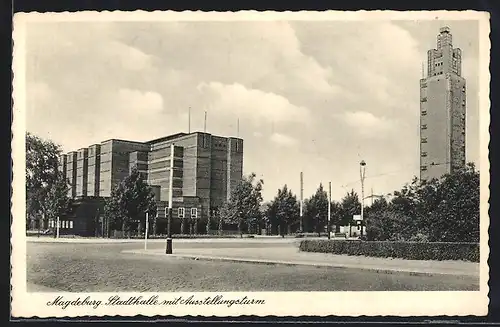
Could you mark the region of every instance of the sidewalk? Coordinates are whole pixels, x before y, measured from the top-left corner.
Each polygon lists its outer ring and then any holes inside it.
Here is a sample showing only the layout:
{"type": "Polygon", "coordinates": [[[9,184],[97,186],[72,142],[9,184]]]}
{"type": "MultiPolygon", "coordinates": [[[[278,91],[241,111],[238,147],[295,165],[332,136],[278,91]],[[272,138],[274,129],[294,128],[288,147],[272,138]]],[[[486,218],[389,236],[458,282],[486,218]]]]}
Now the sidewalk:
{"type": "Polygon", "coordinates": [[[167,256],[164,249],[154,249],[148,250],[140,249],[123,251],[123,253],[130,253],[146,255],[157,255],[167,257],[187,258],[197,260],[224,261],[243,262],[265,264],[276,264],[321,267],[362,269],[375,271],[381,273],[394,273],[401,272],[416,275],[451,275],[474,276],[479,278],[479,263],[456,261],[432,261],[414,260],[394,259],[370,257],[326,254],[322,253],[300,252],[296,247],[285,246],[277,248],[255,248],[251,249],[239,248],[212,248],[190,249],[174,249],[173,255],[167,256]]]}
{"type": "MultiPolygon", "coordinates": [[[[291,238],[284,238],[273,236],[260,236],[262,237],[248,238],[174,238],[175,243],[243,243],[263,243],[274,242],[286,244],[295,243],[299,244],[301,239],[291,238]]],[[[27,236],[26,238],[27,242],[38,243],[74,243],[97,244],[135,243],[144,243],[145,241],[143,238],[139,239],[118,239],[96,238],[67,238],[63,237],[59,238],[50,237],[44,236],[46,237],[27,236]]],[[[165,243],[167,238],[161,238],[159,239],[148,239],[147,243],[165,243]]]]}

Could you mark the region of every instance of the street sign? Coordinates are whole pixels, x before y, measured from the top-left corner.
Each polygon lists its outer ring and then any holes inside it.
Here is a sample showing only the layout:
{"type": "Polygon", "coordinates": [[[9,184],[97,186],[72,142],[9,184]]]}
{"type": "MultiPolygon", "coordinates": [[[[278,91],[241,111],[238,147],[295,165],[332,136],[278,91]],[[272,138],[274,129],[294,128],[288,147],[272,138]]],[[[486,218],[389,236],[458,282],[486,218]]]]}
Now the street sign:
{"type": "Polygon", "coordinates": [[[361,215],[353,215],[353,220],[357,221],[361,221],[362,220],[361,215]]]}

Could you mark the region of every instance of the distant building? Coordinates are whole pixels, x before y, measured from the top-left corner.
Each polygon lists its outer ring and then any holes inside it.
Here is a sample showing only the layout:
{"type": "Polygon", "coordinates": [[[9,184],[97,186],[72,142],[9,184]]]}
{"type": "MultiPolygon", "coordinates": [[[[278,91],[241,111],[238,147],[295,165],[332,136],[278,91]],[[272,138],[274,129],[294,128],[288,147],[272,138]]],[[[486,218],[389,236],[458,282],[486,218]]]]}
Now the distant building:
{"type": "MultiPolygon", "coordinates": [[[[243,154],[243,140],[238,138],[227,138],[199,132],[189,133],[180,133],[145,142],[141,142],[112,139],[62,155],[59,161],[59,169],[66,177],[71,185],[68,196],[75,199],[76,207],[73,218],[86,225],[79,225],[80,229],[97,236],[106,233],[107,223],[102,217],[104,199],[110,196],[112,189],[128,176],[133,167],[137,167],[144,179],[154,189],[158,207],[158,215],[155,226],[157,233],[164,233],[166,229],[165,207],[168,207],[171,182],[173,210],[173,233],[186,233],[193,232],[193,226],[188,226],[189,221],[206,221],[208,216],[220,207],[229,197],[231,191],[242,178],[243,154]],[[78,218],[80,211],[86,215],[95,216],[95,220],[78,218]]],[[[196,224],[194,228],[201,232],[201,228],[196,224]]],[[[71,224],[76,228],[78,223],[71,224]]]]}
{"type": "Polygon", "coordinates": [[[450,173],[465,166],[466,142],[466,80],[461,76],[462,54],[460,48],[453,48],[452,41],[452,35],[448,27],[441,28],[437,37],[437,48],[428,51],[427,72],[427,78],[420,79],[420,179],[439,178],[446,173],[450,173]]]}

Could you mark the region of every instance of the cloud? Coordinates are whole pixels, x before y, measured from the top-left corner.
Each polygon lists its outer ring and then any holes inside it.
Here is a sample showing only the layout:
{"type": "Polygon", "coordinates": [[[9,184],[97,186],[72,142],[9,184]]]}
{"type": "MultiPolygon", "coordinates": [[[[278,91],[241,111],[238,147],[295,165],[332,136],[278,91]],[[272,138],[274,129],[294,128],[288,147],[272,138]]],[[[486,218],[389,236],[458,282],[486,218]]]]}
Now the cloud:
{"type": "Polygon", "coordinates": [[[158,93],[149,91],[144,92],[137,90],[133,90],[124,88],[119,90],[116,95],[116,102],[114,105],[121,111],[127,111],[137,115],[150,114],[154,114],[163,111],[163,100],[162,96],[158,93]]]}
{"type": "Polygon", "coordinates": [[[275,133],[271,135],[270,140],[274,143],[278,145],[289,147],[290,147],[298,145],[298,140],[290,136],[283,134],[277,133],[275,133]]]}
{"type": "MultiPolygon", "coordinates": [[[[70,150],[112,137],[145,140],[187,130],[187,110],[191,106],[191,130],[202,130],[204,126],[204,110],[208,112],[207,131],[214,134],[241,137],[245,140],[244,172],[254,171],[265,178],[264,198],[269,199],[285,182],[297,191],[299,170],[305,173],[305,196],[312,194],[320,182],[357,180],[357,164],[362,156],[369,164],[370,174],[381,174],[403,165],[413,166],[418,174],[419,90],[420,69],[428,48],[435,46],[435,37],[442,22],[336,21],[126,22],[78,22],[30,23],[26,30],[26,80],[27,130],[52,139],[70,150]],[[262,153],[272,153],[263,165],[262,153]]],[[[478,31],[476,22],[453,21],[454,44],[461,46],[464,55],[463,74],[467,79],[468,130],[467,141],[468,155],[478,154],[478,31]]],[[[376,179],[375,192],[392,191],[408,180],[404,177],[376,179]]],[[[333,188],[333,193],[338,195],[345,190],[333,188]]]]}
{"type": "Polygon", "coordinates": [[[378,117],[369,112],[363,111],[359,111],[355,112],[346,112],[340,115],[334,115],[334,117],[339,118],[344,122],[350,127],[353,128],[353,132],[360,135],[373,137],[374,136],[384,137],[388,133],[394,131],[395,126],[395,122],[383,117],[378,117]]]}
{"type": "Polygon", "coordinates": [[[152,65],[154,59],[153,56],[146,54],[138,49],[128,45],[122,43],[117,41],[110,41],[103,49],[103,57],[113,58],[114,57],[120,64],[122,68],[127,69],[134,71],[142,71],[148,68],[152,65]]]}
{"type": "Polygon", "coordinates": [[[41,82],[36,82],[31,84],[28,90],[29,94],[29,98],[38,101],[47,101],[51,99],[53,95],[53,93],[49,86],[48,87],[47,83],[41,82]]]}
{"type": "Polygon", "coordinates": [[[211,107],[218,111],[245,115],[257,122],[265,121],[280,122],[308,122],[310,113],[308,109],[303,107],[293,105],[289,100],[282,96],[276,94],[255,89],[248,89],[243,85],[236,83],[230,85],[226,85],[218,82],[211,82],[209,83],[202,83],[198,85],[198,89],[204,99],[211,103],[211,107]]]}

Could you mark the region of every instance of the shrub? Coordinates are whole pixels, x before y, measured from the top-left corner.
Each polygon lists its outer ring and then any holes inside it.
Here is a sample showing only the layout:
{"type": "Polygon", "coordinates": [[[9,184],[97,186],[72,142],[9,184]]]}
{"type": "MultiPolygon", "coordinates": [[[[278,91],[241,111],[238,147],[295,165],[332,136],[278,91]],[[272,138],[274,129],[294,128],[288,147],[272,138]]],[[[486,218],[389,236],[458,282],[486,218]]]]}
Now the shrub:
{"type": "Polygon", "coordinates": [[[411,260],[461,260],[475,262],[479,262],[479,243],[439,242],[408,242],[368,241],[328,240],[302,240],[299,247],[300,251],[339,254],[360,256],[401,258],[411,260]]]}

